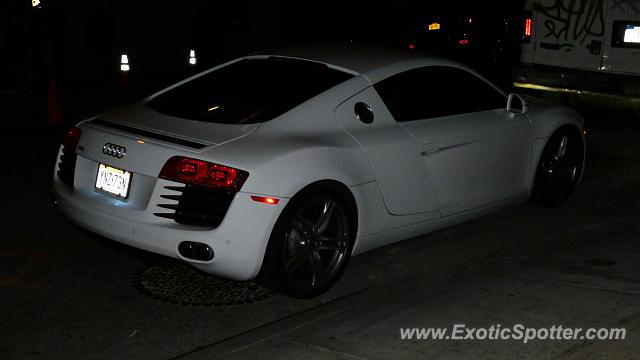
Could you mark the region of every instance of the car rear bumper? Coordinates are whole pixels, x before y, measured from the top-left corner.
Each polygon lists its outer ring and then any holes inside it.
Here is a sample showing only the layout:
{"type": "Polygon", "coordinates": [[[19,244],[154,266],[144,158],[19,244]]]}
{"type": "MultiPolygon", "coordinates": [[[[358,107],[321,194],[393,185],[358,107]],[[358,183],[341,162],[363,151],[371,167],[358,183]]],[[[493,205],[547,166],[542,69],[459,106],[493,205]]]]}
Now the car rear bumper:
{"type": "MultiPolygon", "coordinates": [[[[224,219],[218,227],[213,229],[177,224],[173,220],[147,216],[154,211],[149,208],[136,210],[123,208],[120,215],[117,206],[110,206],[102,199],[71,189],[56,178],[54,182],[54,195],[60,212],[80,226],[107,238],[148,251],[172,257],[186,262],[210,274],[241,281],[253,279],[259,272],[267,244],[274,224],[287,201],[283,199],[276,205],[268,205],[251,200],[251,194],[240,192],[236,194],[224,219]],[[188,241],[206,244],[214,251],[214,257],[211,261],[205,262],[187,259],[179,254],[178,247],[182,241],[188,241]],[[131,216],[133,211],[138,212],[140,216],[131,216]]],[[[157,184],[150,199],[159,198],[158,190],[164,184],[157,184]]]]}

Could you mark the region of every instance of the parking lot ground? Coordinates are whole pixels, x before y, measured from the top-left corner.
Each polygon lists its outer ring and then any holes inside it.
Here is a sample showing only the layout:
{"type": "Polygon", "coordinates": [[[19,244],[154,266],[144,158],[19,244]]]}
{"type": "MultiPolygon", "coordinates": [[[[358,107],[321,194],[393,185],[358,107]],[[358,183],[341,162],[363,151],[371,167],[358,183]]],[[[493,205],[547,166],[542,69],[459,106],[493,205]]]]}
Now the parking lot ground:
{"type": "Polygon", "coordinates": [[[200,359],[216,357],[270,359],[286,354],[285,358],[350,358],[373,359],[404,358],[557,358],[561,357],[588,358],[635,358],[640,351],[640,315],[638,311],[640,287],[637,259],[640,253],[626,226],[601,224],[577,231],[571,235],[580,247],[567,246],[544,259],[537,257],[502,258],[501,263],[491,265],[478,272],[467,273],[436,284],[422,282],[421,277],[405,279],[390,292],[372,288],[326,306],[322,311],[308,312],[194,352],[185,358],[200,359]],[[529,340],[526,344],[521,340],[400,340],[400,328],[447,328],[451,334],[453,324],[464,324],[467,328],[512,327],[518,324],[534,328],[548,328],[559,326],[585,329],[590,328],[625,328],[627,337],[623,340],[541,340],[529,340]],[[616,233],[616,251],[611,251],[610,237],[616,233]]]}

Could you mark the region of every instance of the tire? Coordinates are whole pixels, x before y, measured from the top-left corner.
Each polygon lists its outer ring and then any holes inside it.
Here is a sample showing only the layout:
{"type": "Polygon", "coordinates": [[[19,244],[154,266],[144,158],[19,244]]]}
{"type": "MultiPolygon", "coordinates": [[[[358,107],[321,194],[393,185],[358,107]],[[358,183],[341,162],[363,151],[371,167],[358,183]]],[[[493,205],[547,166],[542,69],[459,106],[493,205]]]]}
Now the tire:
{"type": "Polygon", "coordinates": [[[565,203],[572,194],[580,180],[582,174],[584,163],[584,143],[582,137],[577,129],[567,126],[556,131],[549,139],[541,155],[537,168],[531,200],[535,203],[539,204],[545,207],[555,207],[565,203]]]}
{"type": "Polygon", "coordinates": [[[352,201],[336,192],[326,189],[318,189],[311,191],[306,191],[293,198],[278,219],[272,232],[258,280],[261,284],[286,295],[301,298],[311,298],[324,293],[336,283],[346,268],[351,255],[355,236],[354,207],[352,201]]]}

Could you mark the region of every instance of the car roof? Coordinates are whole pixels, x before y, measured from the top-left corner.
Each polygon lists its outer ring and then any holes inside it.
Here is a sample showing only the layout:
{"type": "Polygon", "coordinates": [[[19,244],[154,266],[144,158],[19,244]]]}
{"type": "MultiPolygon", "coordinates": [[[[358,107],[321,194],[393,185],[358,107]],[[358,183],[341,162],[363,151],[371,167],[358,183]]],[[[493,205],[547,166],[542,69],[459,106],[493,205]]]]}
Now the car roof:
{"type": "Polygon", "coordinates": [[[265,51],[253,54],[255,56],[277,56],[309,60],[323,63],[347,70],[356,74],[365,74],[389,65],[393,65],[414,60],[421,60],[431,62],[434,64],[450,63],[448,61],[432,57],[427,57],[416,54],[409,50],[350,44],[346,45],[326,44],[321,45],[305,45],[265,51]]]}

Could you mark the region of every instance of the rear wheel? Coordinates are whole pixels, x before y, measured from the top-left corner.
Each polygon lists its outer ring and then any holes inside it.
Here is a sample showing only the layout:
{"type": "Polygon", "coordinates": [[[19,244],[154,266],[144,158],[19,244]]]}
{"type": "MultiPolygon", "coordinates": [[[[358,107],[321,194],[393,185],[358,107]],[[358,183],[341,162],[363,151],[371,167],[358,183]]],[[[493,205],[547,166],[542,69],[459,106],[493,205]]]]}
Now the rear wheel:
{"type": "Polygon", "coordinates": [[[352,224],[351,204],[342,197],[326,190],[307,193],[292,200],[278,220],[271,236],[260,277],[264,284],[287,295],[303,298],[317,296],[329,289],[340,277],[345,269],[350,257],[356,228],[352,224]]]}
{"type": "Polygon", "coordinates": [[[563,203],[568,199],[575,189],[580,179],[584,163],[584,146],[582,138],[577,130],[572,128],[564,128],[559,130],[551,136],[544,149],[539,162],[536,174],[532,198],[533,201],[547,207],[552,207],[557,206],[563,203]]]}

